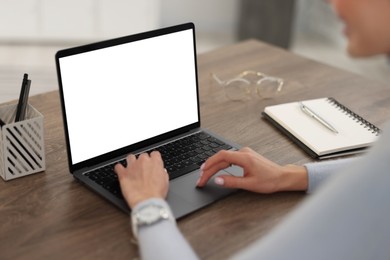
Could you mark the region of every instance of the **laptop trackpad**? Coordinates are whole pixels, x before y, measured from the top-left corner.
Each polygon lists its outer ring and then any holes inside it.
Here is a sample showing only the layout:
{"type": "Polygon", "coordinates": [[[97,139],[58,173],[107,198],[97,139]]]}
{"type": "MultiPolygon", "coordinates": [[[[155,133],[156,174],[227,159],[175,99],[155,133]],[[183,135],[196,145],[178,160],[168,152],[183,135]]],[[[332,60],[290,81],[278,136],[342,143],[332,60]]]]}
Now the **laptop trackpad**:
{"type": "Polygon", "coordinates": [[[225,175],[229,174],[227,171],[221,170],[209,180],[207,184],[202,188],[196,188],[196,182],[199,177],[199,172],[197,171],[181,177],[175,180],[170,182],[170,189],[173,193],[177,194],[182,198],[187,201],[198,206],[206,205],[226,196],[231,193],[237,189],[232,189],[221,187],[215,184],[213,179],[217,176],[221,175],[225,175]]]}
{"type": "Polygon", "coordinates": [[[234,176],[239,177],[243,177],[243,168],[240,167],[235,165],[233,165],[230,167],[223,170],[229,173],[234,176]]]}

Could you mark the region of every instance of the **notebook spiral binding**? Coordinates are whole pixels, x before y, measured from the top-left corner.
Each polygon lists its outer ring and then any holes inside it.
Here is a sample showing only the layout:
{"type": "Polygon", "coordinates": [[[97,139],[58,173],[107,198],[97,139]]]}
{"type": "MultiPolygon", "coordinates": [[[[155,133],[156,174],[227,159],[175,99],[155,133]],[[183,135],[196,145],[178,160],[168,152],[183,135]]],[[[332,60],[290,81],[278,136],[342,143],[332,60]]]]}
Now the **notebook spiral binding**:
{"type": "Polygon", "coordinates": [[[331,104],[340,110],[346,113],[347,114],[354,120],[362,125],[370,131],[377,136],[381,133],[381,130],[376,126],[365,119],[337,101],[337,100],[331,97],[329,98],[328,99],[329,103],[331,104]]]}

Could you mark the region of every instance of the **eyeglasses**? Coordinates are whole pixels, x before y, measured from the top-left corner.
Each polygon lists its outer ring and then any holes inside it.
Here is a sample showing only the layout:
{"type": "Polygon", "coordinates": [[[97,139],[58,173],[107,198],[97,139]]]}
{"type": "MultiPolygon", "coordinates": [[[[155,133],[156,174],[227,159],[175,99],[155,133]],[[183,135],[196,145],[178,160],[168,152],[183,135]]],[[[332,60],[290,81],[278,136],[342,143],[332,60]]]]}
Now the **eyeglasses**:
{"type": "Polygon", "coordinates": [[[257,96],[258,98],[267,99],[272,98],[282,91],[283,86],[284,82],[283,79],[266,75],[262,73],[254,71],[244,71],[235,77],[231,79],[223,81],[216,74],[212,73],[211,76],[214,80],[219,86],[223,87],[226,97],[231,100],[238,101],[243,100],[247,100],[252,98],[252,96],[257,96]]]}

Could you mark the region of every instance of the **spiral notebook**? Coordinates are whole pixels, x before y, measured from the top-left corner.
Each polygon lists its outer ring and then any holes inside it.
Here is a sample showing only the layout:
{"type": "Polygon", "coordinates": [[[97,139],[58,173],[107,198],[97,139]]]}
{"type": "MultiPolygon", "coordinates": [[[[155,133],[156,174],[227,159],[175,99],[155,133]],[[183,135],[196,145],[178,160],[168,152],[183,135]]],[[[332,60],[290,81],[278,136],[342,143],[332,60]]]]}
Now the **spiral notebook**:
{"type": "Polygon", "coordinates": [[[354,154],[362,152],[376,141],[380,133],[380,129],[349,109],[333,98],[320,98],[305,101],[288,103],[271,106],[266,107],[262,113],[265,118],[277,128],[288,136],[298,145],[314,158],[323,159],[345,155],[354,154]],[[300,102],[307,107],[327,123],[338,131],[333,131],[323,123],[303,112],[300,102]]]}

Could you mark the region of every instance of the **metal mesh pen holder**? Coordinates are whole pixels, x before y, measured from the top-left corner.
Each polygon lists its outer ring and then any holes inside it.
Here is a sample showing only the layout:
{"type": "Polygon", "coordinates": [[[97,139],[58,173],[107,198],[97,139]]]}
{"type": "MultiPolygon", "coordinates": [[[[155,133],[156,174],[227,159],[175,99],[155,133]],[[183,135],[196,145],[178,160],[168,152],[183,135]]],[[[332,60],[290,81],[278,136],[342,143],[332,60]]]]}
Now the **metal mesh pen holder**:
{"type": "Polygon", "coordinates": [[[45,170],[44,132],[44,119],[42,114],[29,104],[28,104],[26,112],[25,120],[17,122],[13,122],[15,117],[16,105],[11,105],[0,107],[0,118],[6,123],[0,130],[0,173],[3,179],[7,181],[16,178],[43,171],[45,170]]]}

